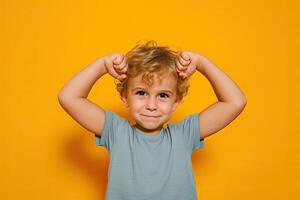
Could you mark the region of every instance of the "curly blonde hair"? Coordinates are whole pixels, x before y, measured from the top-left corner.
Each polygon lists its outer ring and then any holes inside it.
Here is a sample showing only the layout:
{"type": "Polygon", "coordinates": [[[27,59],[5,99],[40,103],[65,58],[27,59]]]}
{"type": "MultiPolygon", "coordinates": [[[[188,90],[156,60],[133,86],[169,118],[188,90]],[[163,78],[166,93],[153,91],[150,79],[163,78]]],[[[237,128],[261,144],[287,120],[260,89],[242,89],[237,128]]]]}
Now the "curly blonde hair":
{"type": "Polygon", "coordinates": [[[125,80],[121,81],[117,80],[116,87],[120,95],[127,93],[128,80],[142,74],[142,80],[150,87],[153,83],[154,73],[159,75],[167,73],[173,75],[177,83],[176,87],[177,101],[182,101],[183,97],[187,95],[188,90],[190,86],[188,82],[189,78],[181,79],[177,73],[176,68],[176,61],[179,55],[179,52],[171,50],[169,47],[163,46],[158,46],[156,41],[151,40],[143,44],[138,44],[125,54],[125,58],[128,65],[127,76],[125,80]]]}

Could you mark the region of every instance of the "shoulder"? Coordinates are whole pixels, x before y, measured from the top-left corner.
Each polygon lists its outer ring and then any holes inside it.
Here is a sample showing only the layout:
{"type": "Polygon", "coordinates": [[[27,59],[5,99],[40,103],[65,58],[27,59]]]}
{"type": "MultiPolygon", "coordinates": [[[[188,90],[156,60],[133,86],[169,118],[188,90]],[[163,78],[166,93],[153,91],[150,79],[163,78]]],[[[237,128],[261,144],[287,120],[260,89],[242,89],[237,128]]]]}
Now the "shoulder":
{"type": "Polygon", "coordinates": [[[127,118],[126,118],[122,116],[116,112],[108,109],[103,110],[105,111],[105,116],[107,119],[116,120],[122,122],[128,122],[127,118]]]}
{"type": "Polygon", "coordinates": [[[108,109],[105,109],[105,119],[104,126],[106,131],[108,131],[108,129],[121,130],[128,127],[131,127],[131,125],[128,120],[128,119],[124,117],[116,112],[108,109]]]}
{"type": "Polygon", "coordinates": [[[200,117],[199,113],[193,113],[188,115],[182,119],[178,121],[173,123],[169,123],[170,126],[174,128],[184,128],[191,125],[197,125],[199,122],[199,117],[200,117]]]}

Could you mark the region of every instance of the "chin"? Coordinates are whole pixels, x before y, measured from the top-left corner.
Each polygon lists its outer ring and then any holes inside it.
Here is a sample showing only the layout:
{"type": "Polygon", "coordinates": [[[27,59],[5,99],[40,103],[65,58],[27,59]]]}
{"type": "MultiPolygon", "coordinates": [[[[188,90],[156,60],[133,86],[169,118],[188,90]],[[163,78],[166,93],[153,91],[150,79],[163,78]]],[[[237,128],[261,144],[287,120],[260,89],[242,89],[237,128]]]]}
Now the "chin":
{"type": "Polygon", "coordinates": [[[160,122],[156,122],[141,120],[136,121],[144,128],[147,129],[151,130],[156,129],[159,127],[160,127],[161,122],[160,124],[160,122]]]}

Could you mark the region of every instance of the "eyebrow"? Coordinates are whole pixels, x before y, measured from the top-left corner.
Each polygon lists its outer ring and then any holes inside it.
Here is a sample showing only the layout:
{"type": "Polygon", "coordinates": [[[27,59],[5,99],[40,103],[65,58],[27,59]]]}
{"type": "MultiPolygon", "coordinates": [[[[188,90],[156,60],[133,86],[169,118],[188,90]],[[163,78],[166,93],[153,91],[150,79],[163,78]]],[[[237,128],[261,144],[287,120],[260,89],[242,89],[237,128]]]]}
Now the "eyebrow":
{"type": "MultiPolygon", "coordinates": [[[[139,89],[146,90],[146,88],[138,87],[134,88],[132,91],[138,90],[139,89]]],[[[173,94],[172,91],[168,90],[160,90],[160,92],[168,92],[172,94],[173,94]]]]}

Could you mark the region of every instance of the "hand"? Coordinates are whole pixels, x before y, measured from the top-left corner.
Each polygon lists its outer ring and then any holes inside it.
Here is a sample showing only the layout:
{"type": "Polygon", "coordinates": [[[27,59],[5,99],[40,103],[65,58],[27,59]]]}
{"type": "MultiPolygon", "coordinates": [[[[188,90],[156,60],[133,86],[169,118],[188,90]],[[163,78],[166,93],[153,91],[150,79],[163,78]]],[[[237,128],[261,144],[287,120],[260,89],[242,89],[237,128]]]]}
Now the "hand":
{"type": "Polygon", "coordinates": [[[202,67],[201,63],[201,59],[205,58],[204,57],[204,56],[192,51],[181,51],[179,55],[176,62],[176,69],[178,73],[179,76],[183,79],[187,78],[190,76],[197,70],[201,71],[201,67],[202,67]]]}
{"type": "Polygon", "coordinates": [[[121,53],[113,53],[105,56],[104,57],[104,64],[107,71],[112,77],[116,78],[121,81],[122,81],[127,77],[126,73],[127,73],[128,66],[125,59],[124,55],[121,53]]]}

